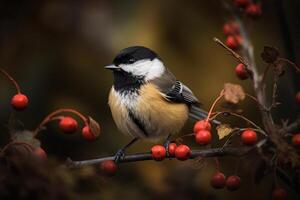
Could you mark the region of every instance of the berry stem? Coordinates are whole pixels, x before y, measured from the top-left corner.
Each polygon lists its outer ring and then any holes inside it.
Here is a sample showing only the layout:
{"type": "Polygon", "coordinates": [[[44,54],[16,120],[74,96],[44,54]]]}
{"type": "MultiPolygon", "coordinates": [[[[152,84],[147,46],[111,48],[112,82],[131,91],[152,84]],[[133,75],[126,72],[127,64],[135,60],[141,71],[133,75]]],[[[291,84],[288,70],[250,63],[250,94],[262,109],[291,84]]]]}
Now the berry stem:
{"type": "Polygon", "coordinates": [[[253,96],[247,93],[245,93],[245,95],[257,103],[259,103],[256,97],[253,96]]]}
{"type": "Polygon", "coordinates": [[[231,133],[227,140],[225,142],[222,147],[225,148],[227,145],[228,147],[228,145],[231,140],[237,133],[241,132],[241,129],[234,129],[231,133]]]}
{"type": "Polygon", "coordinates": [[[288,59],[284,58],[279,58],[278,61],[283,61],[289,64],[295,69],[297,73],[300,73],[300,67],[298,66],[293,62],[288,59]]]}
{"type": "Polygon", "coordinates": [[[211,107],[207,116],[206,121],[207,123],[210,119],[210,117],[212,113],[214,108],[219,100],[224,96],[224,91],[223,89],[220,93],[220,94],[213,103],[211,107]]]}
{"type": "Polygon", "coordinates": [[[16,89],[18,94],[21,94],[21,90],[19,85],[18,84],[14,79],[13,77],[9,75],[6,71],[0,68],[0,72],[11,81],[14,85],[16,89]]]}
{"type": "Polygon", "coordinates": [[[233,112],[225,111],[220,111],[222,112],[217,112],[214,116],[209,119],[210,120],[211,120],[222,114],[226,114],[237,117],[241,119],[242,119],[250,124],[258,130],[259,130],[259,132],[266,136],[267,135],[264,130],[255,123],[249,119],[245,117],[244,116],[233,112]]]}
{"type": "Polygon", "coordinates": [[[86,126],[88,126],[88,120],[84,115],[77,111],[73,109],[63,108],[64,109],[59,109],[54,111],[45,117],[44,119],[38,126],[35,130],[34,132],[34,136],[36,136],[41,129],[42,131],[43,126],[49,122],[54,120],[58,120],[61,119],[62,116],[56,116],[61,113],[66,113],[66,112],[75,114],[77,116],[83,121],[86,126]]]}

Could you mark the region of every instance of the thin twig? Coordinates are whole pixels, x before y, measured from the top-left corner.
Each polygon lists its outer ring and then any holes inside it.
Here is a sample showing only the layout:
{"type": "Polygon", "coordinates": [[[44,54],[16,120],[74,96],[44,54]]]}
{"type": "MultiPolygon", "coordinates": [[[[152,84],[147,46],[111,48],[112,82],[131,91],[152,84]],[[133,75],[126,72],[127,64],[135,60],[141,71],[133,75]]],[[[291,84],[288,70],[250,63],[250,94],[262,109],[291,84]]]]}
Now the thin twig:
{"type": "Polygon", "coordinates": [[[10,75],[4,70],[0,68],[0,72],[10,80],[14,85],[16,89],[18,94],[21,94],[21,90],[20,87],[13,77],[10,75]]]}
{"type": "Polygon", "coordinates": [[[289,64],[295,69],[297,73],[300,73],[300,67],[293,62],[288,59],[284,58],[278,58],[278,61],[283,61],[289,64]]]}
{"type": "Polygon", "coordinates": [[[264,135],[266,136],[267,135],[265,131],[259,126],[255,123],[249,119],[245,117],[244,116],[233,112],[225,111],[220,111],[222,112],[218,112],[209,120],[212,120],[212,118],[216,118],[218,116],[222,114],[226,114],[234,116],[239,118],[242,119],[250,124],[258,130],[264,135]]]}
{"type": "Polygon", "coordinates": [[[88,120],[84,115],[77,111],[73,109],[65,108],[61,109],[58,109],[47,115],[43,120],[37,127],[34,132],[34,136],[36,136],[40,130],[42,130],[45,125],[46,124],[51,121],[59,119],[60,116],[57,116],[58,114],[63,113],[70,113],[74,114],[80,118],[85,124],[86,125],[88,125],[88,120]]]}
{"type": "Polygon", "coordinates": [[[218,38],[214,37],[213,40],[218,44],[224,48],[228,51],[229,51],[232,56],[239,62],[243,64],[248,68],[249,66],[249,64],[244,60],[242,56],[241,56],[226,45],[220,40],[218,38]]]}
{"type": "Polygon", "coordinates": [[[247,93],[245,93],[245,95],[254,101],[259,104],[259,103],[256,97],[253,96],[247,93]]]}
{"type": "Polygon", "coordinates": [[[208,113],[206,120],[206,122],[208,122],[212,113],[214,108],[219,100],[224,96],[224,88],[220,93],[220,95],[216,98],[211,107],[208,113]]]}

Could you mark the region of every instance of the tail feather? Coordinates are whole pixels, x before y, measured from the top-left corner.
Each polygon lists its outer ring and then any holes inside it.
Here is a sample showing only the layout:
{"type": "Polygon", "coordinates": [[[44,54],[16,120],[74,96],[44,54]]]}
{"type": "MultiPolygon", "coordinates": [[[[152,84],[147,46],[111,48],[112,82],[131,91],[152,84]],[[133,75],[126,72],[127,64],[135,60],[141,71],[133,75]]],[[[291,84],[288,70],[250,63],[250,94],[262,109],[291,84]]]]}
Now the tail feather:
{"type": "MultiPolygon", "coordinates": [[[[193,104],[190,108],[189,116],[194,119],[197,120],[199,120],[207,118],[208,112],[207,112],[204,110],[194,105],[193,104]]],[[[213,119],[215,120],[212,120],[213,123],[217,125],[221,124],[221,122],[217,120],[213,119]]]]}

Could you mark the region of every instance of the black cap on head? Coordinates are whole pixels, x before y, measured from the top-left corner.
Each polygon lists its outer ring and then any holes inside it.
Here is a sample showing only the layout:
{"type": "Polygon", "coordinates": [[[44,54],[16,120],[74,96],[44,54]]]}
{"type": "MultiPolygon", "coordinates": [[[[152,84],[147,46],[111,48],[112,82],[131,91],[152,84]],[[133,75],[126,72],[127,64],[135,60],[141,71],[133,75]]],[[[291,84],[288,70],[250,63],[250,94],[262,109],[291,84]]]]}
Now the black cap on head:
{"type": "Polygon", "coordinates": [[[157,54],[150,49],[142,46],[133,46],[124,49],[120,51],[116,57],[114,58],[113,62],[115,65],[124,64],[131,64],[135,62],[140,60],[147,59],[154,60],[152,59],[157,58],[157,54]]]}

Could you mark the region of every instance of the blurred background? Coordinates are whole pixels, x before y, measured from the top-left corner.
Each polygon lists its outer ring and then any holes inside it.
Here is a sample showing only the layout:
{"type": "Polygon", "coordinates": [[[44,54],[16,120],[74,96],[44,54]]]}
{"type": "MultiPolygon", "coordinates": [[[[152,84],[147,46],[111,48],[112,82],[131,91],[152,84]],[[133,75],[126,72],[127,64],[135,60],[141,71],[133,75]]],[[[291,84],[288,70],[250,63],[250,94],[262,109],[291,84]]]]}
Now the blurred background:
{"type": "MultiPolygon", "coordinates": [[[[132,45],[141,45],[149,47],[158,53],[164,62],[179,79],[191,88],[207,110],[226,82],[241,84],[248,93],[253,94],[251,81],[241,81],[236,78],[234,71],[236,63],[232,57],[212,41],[213,37],[217,37],[224,41],[225,37],[222,32],[222,25],[230,19],[230,15],[218,0],[208,1],[189,1],[105,0],[85,0],[71,1],[67,0],[33,1],[1,0],[0,5],[0,66],[11,74],[19,83],[24,93],[28,95],[30,100],[30,107],[24,113],[11,110],[10,99],[15,93],[13,86],[3,76],[0,80],[0,108],[1,128],[0,142],[3,147],[9,139],[8,128],[8,119],[12,115],[23,123],[26,129],[33,130],[48,113],[58,108],[73,108],[86,115],[90,115],[100,123],[102,131],[101,136],[94,142],[85,141],[81,136],[80,131],[72,135],[65,135],[60,132],[55,122],[48,125],[48,129],[40,133],[38,137],[49,156],[63,161],[68,157],[77,160],[96,158],[100,156],[113,154],[131,139],[119,133],[112,119],[107,103],[107,97],[113,81],[112,74],[103,67],[110,64],[119,50],[132,45]]],[[[176,161],[130,163],[121,165],[117,175],[112,178],[103,179],[94,191],[87,191],[81,199],[189,199],[269,199],[273,184],[272,176],[268,176],[258,185],[253,182],[253,174],[257,159],[221,157],[221,168],[227,175],[234,174],[237,162],[243,163],[239,168],[238,173],[242,178],[242,187],[236,192],[212,189],[209,184],[210,178],[215,171],[214,160],[208,158],[203,166],[195,161],[182,162],[176,161]]],[[[254,46],[257,63],[261,72],[264,67],[259,55],[265,45],[276,46],[282,55],[300,64],[300,24],[299,1],[267,0],[263,2],[263,16],[257,20],[244,19],[254,46]]],[[[300,81],[291,68],[287,68],[285,75],[279,82],[279,100],[283,103],[276,115],[280,118],[294,118],[299,111],[293,97],[299,88],[300,81]]],[[[242,103],[241,107],[249,118],[260,124],[257,106],[248,100],[242,103]]],[[[153,144],[140,142],[128,151],[131,152],[147,152],[153,144]]],[[[180,133],[185,134],[192,132],[193,121],[190,121],[180,133]]],[[[233,120],[232,123],[242,127],[246,125],[242,122],[233,120]]],[[[216,140],[212,146],[218,146],[223,143],[216,140]]],[[[185,141],[193,146],[193,141],[185,141]]]]}

